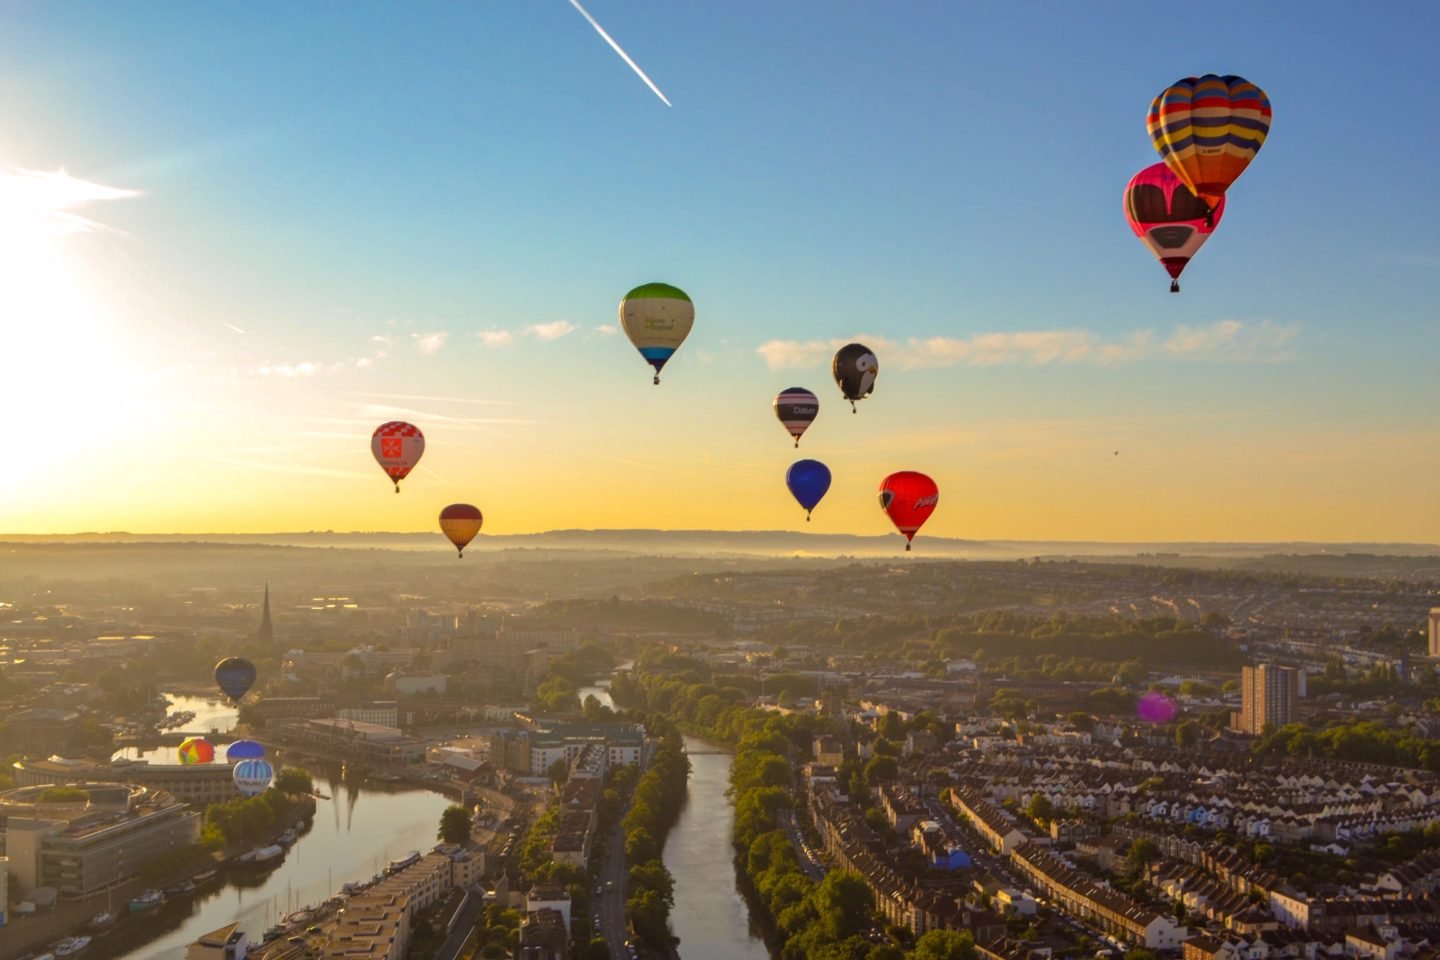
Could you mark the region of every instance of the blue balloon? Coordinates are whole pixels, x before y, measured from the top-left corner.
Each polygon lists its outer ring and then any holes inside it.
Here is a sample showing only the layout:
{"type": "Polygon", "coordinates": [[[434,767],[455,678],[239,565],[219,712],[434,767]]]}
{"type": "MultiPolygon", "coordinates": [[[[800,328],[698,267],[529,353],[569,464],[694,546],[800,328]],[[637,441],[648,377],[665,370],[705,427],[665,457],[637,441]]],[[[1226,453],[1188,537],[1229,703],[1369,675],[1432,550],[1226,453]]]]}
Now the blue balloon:
{"type": "Polygon", "coordinates": [[[232,776],[238,791],[246,797],[253,797],[264,791],[270,784],[273,778],[273,767],[264,759],[244,759],[235,765],[232,776]]]}
{"type": "Polygon", "coordinates": [[[239,657],[229,657],[217,663],[214,673],[215,680],[222,691],[234,701],[238,703],[254,684],[257,675],[256,668],[249,660],[239,657]]]}
{"type": "Polygon", "coordinates": [[[831,484],[831,473],[824,464],[815,460],[805,459],[794,462],[788,469],[786,475],[786,483],[790,491],[797,501],[807,512],[807,523],[810,518],[810,513],[825,495],[831,484]]]}
{"type": "Polygon", "coordinates": [[[226,757],[230,760],[259,759],[265,756],[265,748],[258,741],[247,739],[233,741],[226,749],[226,757]]]}

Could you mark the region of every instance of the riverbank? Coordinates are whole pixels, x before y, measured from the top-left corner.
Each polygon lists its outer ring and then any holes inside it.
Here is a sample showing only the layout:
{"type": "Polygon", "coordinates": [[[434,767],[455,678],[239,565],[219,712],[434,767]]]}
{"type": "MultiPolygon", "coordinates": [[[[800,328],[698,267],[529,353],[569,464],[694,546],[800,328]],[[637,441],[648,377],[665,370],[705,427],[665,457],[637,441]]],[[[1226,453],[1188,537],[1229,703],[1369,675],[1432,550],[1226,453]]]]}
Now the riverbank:
{"type": "MultiPolygon", "coordinates": [[[[287,830],[314,818],[316,807],[314,797],[300,797],[283,817],[278,817],[270,832],[274,835],[266,841],[232,847],[223,855],[206,860],[200,857],[163,878],[134,877],[82,899],[58,901],[53,909],[27,917],[11,914],[11,920],[4,928],[6,948],[0,955],[0,960],[23,956],[26,952],[39,952],[44,947],[66,936],[84,933],[96,938],[97,945],[112,937],[121,940],[130,929],[146,925],[153,915],[150,911],[132,914],[128,908],[129,901],[149,889],[160,889],[183,882],[206,870],[216,870],[216,877],[194,892],[199,895],[234,880],[234,859],[250,849],[272,843],[287,830]],[[114,924],[100,931],[88,930],[88,921],[101,912],[108,912],[117,918],[114,924]]],[[[189,899],[190,895],[183,894],[174,899],[189,899]]]]}

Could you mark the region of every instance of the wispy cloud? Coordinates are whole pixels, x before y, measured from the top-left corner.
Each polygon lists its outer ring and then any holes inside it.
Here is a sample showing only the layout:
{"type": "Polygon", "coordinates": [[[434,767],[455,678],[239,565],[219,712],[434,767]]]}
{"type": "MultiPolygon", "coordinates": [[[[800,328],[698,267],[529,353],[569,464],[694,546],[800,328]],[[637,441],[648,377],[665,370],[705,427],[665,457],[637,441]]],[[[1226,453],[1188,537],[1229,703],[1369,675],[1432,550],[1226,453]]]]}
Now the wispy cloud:
{"type": "Polygon", "coordinates": [[[500,329],[488,329],[477,333],[475,337],[486,347],[500,347],[514,343],[514,336],[511,331],[500,329]]]}
{"type": "Polygon", "coordinates": [[[573,7],[578,11],[617,54],[624,60],[649,88],[653,92],[668,106],[673,105],[658,87],[638,65],[598,23],[581,4],[578,0],[569,0],[573,7]]]}
{"type": "MultiPolygon", "coordinates": [[[[1298,325],[1225,320],[1204,326],[1179,325],[1163,339],[1150,330],[1140,330],[1118,339],[1107,339],[1094,332],[1081,329],[979,333],[965,338],[944,337],[910,338],[902,342],[865,334],[854,338],[875,348],[883,363],[892,362],[905,369],[976,366],[1073,364],[1117,365],[1155,358],[1189,359],[1225,362],[1275,362],[1291,359],[1291,349],[1299,333],[1298,325]]],[[[771,340],[756,349],[772,370],[823,366],[848,339],[827,340],[771,340]]]]}
{"type": "Polygon", "coordinates": [[[309,360],[296,363],[271,363],[261,366],[257,372],[262,376],[271,376],[291,379],[312,377],[322,372],[324,367],[309,360]]]}
{"type": "Polygon", "coordinates": [[[442,349],[449,335],[445,332],[411,333],[411,339],[417,350],[424,355],[433,355],[442,349]]]}
{"type": "Polygon", "coordinates": [[[237,326],[228,322],[220,321],[221,324],[238,334],[244,335],[245,331],[237,326]]]}
{"type": "Polygon", "coordinates": [[[571,333],[577,329],[575,325],[567,321],[558,320],[547,323],[530,325],[526,328],[527,332],[542,340],[551,341],[559,339],[571,333]]]}
{"type": "Polygon", "coordinates": [[[52,171],[37,171],[20,168],[0,171],[0,223],[9,222],[59,235],[87,232],[107,231],[112,229],[75,211],[99,202],[132,198],[140,195],[139,191],[108,186],[75,178],[63,169],[52,171]]]}
{"type": "Polygon", "coordinates": [[[610,324],[602,324],[595,328],[596,332],[606,336],[611,336],[615,335],[619,332],[617,326],[610,324]]]}
{"type": "Polygon", "coordinates": [[[400,394],[362,391],[354,391],[351,395],[360,397],[378,399],[419,401],[502,406],[518,406],[520,401],[448,396],[400,394]]]}

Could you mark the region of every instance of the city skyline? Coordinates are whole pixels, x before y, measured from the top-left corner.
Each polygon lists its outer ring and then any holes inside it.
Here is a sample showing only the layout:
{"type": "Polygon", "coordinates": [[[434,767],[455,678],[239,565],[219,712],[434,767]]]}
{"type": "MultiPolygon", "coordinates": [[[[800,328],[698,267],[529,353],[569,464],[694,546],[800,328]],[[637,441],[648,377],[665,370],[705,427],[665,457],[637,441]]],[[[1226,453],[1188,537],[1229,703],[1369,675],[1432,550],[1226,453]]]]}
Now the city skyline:
{"type": "Polygon", "coordinates": [[[1139,4],[1048,11],[1044,21],[1003,10],[827,11],[743,3],[722,10],[592,2],[585,8],[674,106],[663,104],[567,2],[458,9],[319,4],[288,14],[287,30],[225,11],[18,6],[0,43],[0,317],[9,350],[0,395],[26,427],[0,487],[0,533],[211,533],[325,529],[429,531],[446,503],[476,503],[491,534],[571,528],[766,529],[869,535],[891,532],[874,492],[892,470],[923,470],[940,483],[940,506],[918,537],[1015,540],[1440,542],[1432,339],[1440,254],[1427,229],[1437,190],[1410,170],[1440,133],[1411,123],[1440,74],[1422,39],[1438,14],[1418,3],[1373,14],[1328,4],[1307,14],[1303,31],[1282,9],[1256,11],[1197,55],[1165,46],[1139,4]],[[1132,173],[1156,161],[1143,122],[1151,98],[1178,76],[1236,71],[1267,90],[1276,109],[1270,140],[1229,195],[1225,223],[1184,275],[1180,294],[1123,222],[1119,194],[1132,173]],[[696,329],[653,388],[648,367],[615,327],[620,296],[645,281],[673,282],[696,301],[696,329]],[[426,432],[428,451],[397,497],[368,452],[371,429],[386,419],[409,419],[426,432]],[[829,354],[858,338],[880,356],[877,388],[853,417],[828,375],[829,354]],[[808,525],[782,479],[799,457],[826,461],[836,481],[808,525]],[[797,451],[769,408],[775,393],[793,385],[814,390],[822,411],[797,451]]]}

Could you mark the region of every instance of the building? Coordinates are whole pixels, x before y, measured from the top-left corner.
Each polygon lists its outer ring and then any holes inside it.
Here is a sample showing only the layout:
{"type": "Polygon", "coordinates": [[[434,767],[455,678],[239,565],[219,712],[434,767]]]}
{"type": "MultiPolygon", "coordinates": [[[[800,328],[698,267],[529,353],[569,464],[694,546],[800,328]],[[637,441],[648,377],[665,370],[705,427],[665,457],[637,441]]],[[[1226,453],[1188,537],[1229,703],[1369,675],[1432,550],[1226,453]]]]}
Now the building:
{"type": "Polygon", "coordinates": [[[0,794],[0,818],[4,819],[3,845],[17,883],[29,890],[42,886],[54,888],[65,898],[84,896],[138,874],[152,858],[187,848],[199,837],[202,815],[164,793],[113,782],[76,784],[85,799],[42,800],[41,795],[52,787],[20,787],[0,794]]]}
{"type": "Polygon", "coordinates": [[[274,633],[271,616],[270,601],[267,581],[264,588],[264,595],[261,622],[257,631],[257,639],[266,650],[274,645],[274,633]]]}
{"type": "Polygon", "coordinates": [[[519,960],[567,960],[569,940],[565,919],[558,910],[548,908],[524,913],[520,927],[518,945],[515,955],[519,960]]]}
{"type": "Polygon", "coordinates": [[[1236,730],[1253,735],[1260,735],[1267,726],[1281,727],[1298,720],[1298,702],[1301,696],[1301,671],[1295,668],[1268,664],[1242,667],[1242,705],[1239,713],[1232,718],[1232,725],[1236,730]]]}
{"type": "Polygon", "coordinates": [[[7,921],[7,912],[9,900],[8,893],[8,858],[0,855],[0,927],[4,927],[7,921]]]}
{"type": "Polygon", "coordinates": [[[1431,608],[1428,617],[1428,655],[1433,658],[1440,658],[1440,608],[1431,608]]]}
{"type": "Polygon", "coordinates": [[[537,884],[526,894],[525,913],[530,914],[548,910],[559,913],[563,921],[563,928],[568,938],[571,925],[571,898],[567,889],[557,884],[537,884]]]}
{"type": "Polygon", "coordinates": [[[425,743],[404,735],[398,728],[343,719],[288,719],[279,721],[267,728],[267,735],[286,746],[342,760],[398,764],[422,763],[425,757],[425,743]]]}
{"type": "Polygon", "coordinates": [[[248,948],[248,941],[246,933],[238,928],[238,921],[232,923],[203,935],[187,947],[185,960],[245,960],[248,948]]]}
{"type": "Polygon", "coordinates": [[[80,719],[78,711],[60,708],[43,707],[16,712],[6,718],[6,727],[13,749],[19,754],[29,756],[46,756],[73,752],[81,737],[80,719]]]}
{"type": "Polygon", "coordinates": [[[341,708],[336,713],[337,719],[394,728],[398,728],[398,705],[396,701],[374,701],[358,706],[341,708]]]}
{"type": "Polygon", "coordinates": [[[202,811],[211,803],[223,803],[235,798],[232,764],[224,762],[205,764],[154,764],[144,760],[115,760],[107,762],[53,756],[46,760],[24,760],[13,763],[12,774],[17,787],[116,781],[166,791],[176,799],[202,811]]]}

